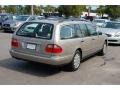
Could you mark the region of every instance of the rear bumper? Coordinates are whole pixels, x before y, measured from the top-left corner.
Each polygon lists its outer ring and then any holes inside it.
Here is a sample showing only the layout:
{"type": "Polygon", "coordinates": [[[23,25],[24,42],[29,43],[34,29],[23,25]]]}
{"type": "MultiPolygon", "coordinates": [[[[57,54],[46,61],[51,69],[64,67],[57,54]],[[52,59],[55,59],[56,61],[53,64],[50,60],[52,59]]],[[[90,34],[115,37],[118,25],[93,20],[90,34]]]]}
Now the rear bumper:
{"type": "Polygon", "coordinates": [[[71,56],[61,57],[57,57],[53,56],[48,58],[44,57],[43,57],[32,55],[27,54],[14,51],[15,50],[10,50],[10,52],[11,56],[15,58],[19,59],[23,60],[21,59],[28,61],[26,60],[31,61],[33,61],[46,64],[55,65],[62,65],[70,63],[72,59],[72,54],[71,56]]]}

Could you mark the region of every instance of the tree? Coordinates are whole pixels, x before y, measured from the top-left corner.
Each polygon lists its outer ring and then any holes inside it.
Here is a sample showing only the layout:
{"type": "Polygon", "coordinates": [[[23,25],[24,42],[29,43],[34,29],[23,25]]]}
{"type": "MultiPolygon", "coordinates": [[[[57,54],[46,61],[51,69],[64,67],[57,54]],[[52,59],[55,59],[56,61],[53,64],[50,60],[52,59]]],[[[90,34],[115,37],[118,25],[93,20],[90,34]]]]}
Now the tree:
{"type": "Polygon", "coordinates": [[[86,8],[85,6],[81,5],[72,5],[72,14],[71,12],[72,16],[77,17],[79,17],[86,8]]]}
{"type": "Polygon", "coordinates": [[[65,15],[67,17],[71,16],[78,17],[79,17],[86,8],[86,6],[82,5],[61,5],[58,7],[58,11],[61,15],[65,15]]]}
{"type": "Polygon", "coordinates": [[[113,19],[119,18],[120,16],[120,6],[114,5],[107,5],[106,7],[106,11],[105,9],[106,14],[107,14],[113,19]]]}
{"type": "Polygon", "coordinates": [[[5,12],[13,14],[17,13],[16,12],[16,6],[14,5],[7,5],[9,6],[4,6],[4,8],[5,12]]]}
{"type": "Polygon", "coordinates": [[[26,14],[31,14],[31,5],[26,5],[25,7],[24,5],[23,13],[26,14]]]}
{"type": "Polygon", "coordinates": [[[101,5],[99,8],[97,8],[96,12],[103,17],[104,13],[105,15],[106,7],[101,5]]]}
{"type": "MultiPolygon", "coordinates": [[[[18,8],[19,12],[18,10],[19,13],[17,14],[24,14],[24,6],[20,5],[19,6],[19,10],[18,8]]],[[[17,12],[17,11],[16,10],[16,12],[17,12]]]]}
{"type": "Polygon", "coordinates": [[[41,6],[34,6],[36,5],[33,6],[34,14],[39,15],[42,13],[42,9],[41,6]]]}
{"type": "Polygon", "coordinates": [[[56,10],[56,7],[50,5],[46,5],[48,6],[44,7],[44,10],[46,14],[45,17],[51,16],[56,10]]]}
{"type": "Polygon", "coordinates": [[[44,11],[49,13],[52,12],[52,13],[56,11],[55,10],[56,8],[50,5],[46,5],[48,6],[44,7],[44,11]]]}
{"type": "Polygon", "coordinates": [[[60,7],[59,5],[58,11],[62,16],[64,14],[66,17],[67,18],[71,15],[72,11],[72,6],[68,5],[70,6],[66,5],[61,5],[60,7]]]}
{"type": "Polygon", "coordinates": [[[0,5],[0,14],[2,11],[2,7],[0,5]]]}
{"type": "Polygon", "coordinates": [[[58,11],[61,17],[64,13],[64,7],[65,6],[61,5],[58,7],[58,11]]]}

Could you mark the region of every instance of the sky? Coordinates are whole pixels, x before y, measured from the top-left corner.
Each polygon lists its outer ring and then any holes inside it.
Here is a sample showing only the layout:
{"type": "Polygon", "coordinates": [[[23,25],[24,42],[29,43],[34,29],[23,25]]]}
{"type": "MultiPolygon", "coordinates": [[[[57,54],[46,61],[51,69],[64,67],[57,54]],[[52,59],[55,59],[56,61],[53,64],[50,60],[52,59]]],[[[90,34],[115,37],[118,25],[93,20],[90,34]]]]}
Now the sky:
{"type": "Polygon", "coordinates": [[[95,10],[100,6],[96,5],[91,5],[91,9],[94,10],[95,10]]]}

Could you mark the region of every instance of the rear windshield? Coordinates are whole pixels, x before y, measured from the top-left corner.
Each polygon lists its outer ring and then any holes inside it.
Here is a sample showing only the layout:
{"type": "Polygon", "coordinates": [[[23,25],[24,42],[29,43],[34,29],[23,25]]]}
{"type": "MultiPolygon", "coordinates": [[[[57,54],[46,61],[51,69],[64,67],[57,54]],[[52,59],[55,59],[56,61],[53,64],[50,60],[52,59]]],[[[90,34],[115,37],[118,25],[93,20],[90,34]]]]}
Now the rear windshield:
{"type": "Polygon", "coordinates": [[[51,39],[52,38],[53,26],[55,25],[46,23],[31,22],[26,22],[28,23],[23,24],[17,32],[16,35],[20,36],[29,37],[35,38],[46,39],[51,39]]]}

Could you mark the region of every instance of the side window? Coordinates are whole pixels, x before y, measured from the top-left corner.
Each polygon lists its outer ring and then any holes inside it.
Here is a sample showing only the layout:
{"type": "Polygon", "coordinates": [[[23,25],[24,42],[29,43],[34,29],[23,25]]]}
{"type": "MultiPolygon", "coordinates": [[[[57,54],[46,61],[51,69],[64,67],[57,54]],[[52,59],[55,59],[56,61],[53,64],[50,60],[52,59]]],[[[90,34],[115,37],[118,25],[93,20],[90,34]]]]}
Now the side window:
{"type": "Polygon", "coordinates": [[[75,36],[75,34],[74,25],[64,25],[66,26],[62,26],[60,32],[60,38],[63,39],[68,39],[76,37],[75,36]]]}
{"type": "Polygon", "coordinates": [[[87,27],[89,32],[91,36],[97,36],[97,32],[95,28],[90,24],[87,24],[87,27]]]}
{"type": "Polygon", "coordinates": [[[39,29],[37,33],[37,37],[38,37],[47,38],[45,37],[50,38],[51,36],[53,26],[50,24],[43,24],[40,29],[39,29]]]}
{"type": "Polygon", "coordinates": [[[26,33],[33,33],[35,29],[38,25],[37,23],[35,24],[30,24],[25,26],[24,29],[21,29],[22,34],[23,32],[26,33]]]}
{"type": "Polygon", "coordinates": [[[85,24],[79,24],[80,26],[81,31],[83,36],[85,37],[90,36],[86,26],[85,24]]]}
{"type": "Polygon", "coordinates": [[[78,37],[82,37],[82,33],[80,29],[80,27],[77,23],[75,26],[76,36],[78,37]]]}

